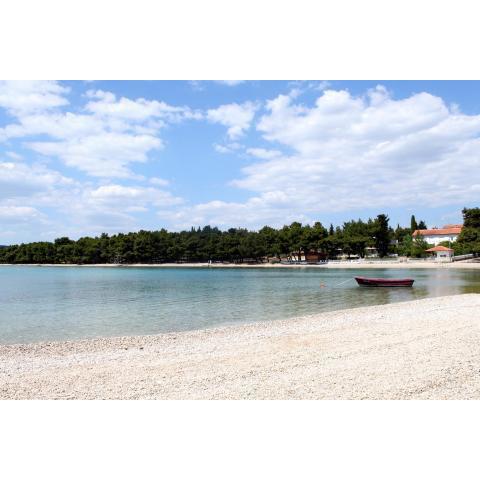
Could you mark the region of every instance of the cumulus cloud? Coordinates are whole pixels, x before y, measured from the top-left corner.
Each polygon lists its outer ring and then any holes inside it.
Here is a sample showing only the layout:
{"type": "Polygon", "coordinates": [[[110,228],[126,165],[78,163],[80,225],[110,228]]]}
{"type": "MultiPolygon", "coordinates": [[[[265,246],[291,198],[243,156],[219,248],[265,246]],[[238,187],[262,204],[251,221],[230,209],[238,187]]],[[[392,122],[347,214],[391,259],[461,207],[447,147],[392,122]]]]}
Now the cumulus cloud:
{"type": "Polygon", "coordinates": [[[245,177],[236,182],[237,186],[264,193],[274,190],[290,191],[294,202],[312,212],[370,207],[374,204],[382,207],[412,205],[420,202],[435,206],[449,203],[473,200],[480,184],[478,161],[480,153],[480,116],[463,114],[450,111],[441,98],[425,93],[416,94],[404,99],[396,100],[381,86],[360,97],[355,97],[346,91],[327,90],[316,101],[312,108],[294,104],[290,97],[280,96],[267,103],[268,113],[261,118],[257,128],[267,140],[278,142],[294,150],[294,155],[247,167],[244,171],[245,177]]]}
{"type": "Polygon", "coordinates": [[[117,99],[113,93],[99,90],[96,91],[90,90],[86,93],[87,98],[95,99],[87,103],[85,109],[95,114],[108,117],[114,117],[118,119],[138,121],[143,121],[152,118],[164,118],[170,121],[178,121],[185,118],[189,118],[202,119],[202,114],[187,107],[176,107],[157,100],[148,100],[141,98],[134,100],[124,97],[117,99]]]}
{"type": "Polygon", "coordinates": [[[22,160],[22,156],[19,154],[13,151],[7,151],[6,154],[9,158],[15,161],[19,161],[22,160]]]}
{"type": "Polygon", "coordinates": [[[150,179],[155,186],[109,184],[96,186],[88,182],[75,181],[41,165],[28,165],[27,163],[2,161],[0,165],[0,224],[8,224],[9,230],[0,227],[0,237],[15,236],[15,230],[22,235],[22,240],[28,239],[37,240],[41,238],[53,239],[57,236],[70,235],[76,237],[84,235],[97,234],[105,231],[116,232],[141,228],[136,214],[147,212],[151,209],[170,208],[183,203],[182,198],[173,195],[165,188],[169,182],[159,178],[150,179]],[[46,207],[56,212],[51,216],[41,211],[46,207]]]}
{"type": "Polygon", "coordinates": [[[220,144],[213,144],[214,148],[218,153],[225,154],[232,153],[233,151],[232,149],[227,147],[227,146],[220,144]]]}
{"type": "Polygon", "coordinates": [[[34,220],[40,219],[42,215],[38,210],[32,207],[20,206],[4,206],[0,205],[0,221],[3,223],[15,224],[19,224],[34,220]]]}
{"type": "Polygon", "coordinates": [[[480,199],[480,115],[467,115],[457,106],[448,105],[439,97],[423,92],[397,99],[381,85],[359,96],[323,85],[321,91],[308,86],[310,93],[316,92],[316,100],[307,104],[299,88],[269,100],[259,115],[260,105],[252,102],[226,104],[203,113],[184,107],[171,106],[159,100],[131,99],[100,90],[89,90],[81,107],[67,111],[68,89],[54,82],[33,82],[23,86],[1,83],[0,104],[13,120],[0,129],[0,140],[7,141],[5,158],[0,160],[0,204],[4,218],[13,218],[15,212],[32,225],[42,225],[59,234],[93,234],[104,231],[121,231],[148,227],[139,220],[154,211],[171,227],[184,228],[193,225],[245,226],[255,228],[268,224],[279,226],[297,219],[306,222],[324,218],[331,212],[358,212],[365,208],[381,210],[397,207],[436,207],[471,203],[480,199]],[[169,192],[167,181],[159,177],[144,179],[134,174],[134,165],[149,161],[153,152],[164,149],[163,131],[170,124],[200,118],[224,126],[228,134],[213,147],[220,153],[237,152],[250,157],[249,164],[228,184],[250,197],[243,201],[229,201],[212,193],[210,200],[199,204],[189,203],[169,192]],[[48,159],[55,159],[94,178],[86,180],[73,180],[52,169],[55,164],[48,159]],[[24,149],[46,157],[46,166],[34,163],[29,155],[18,158],[13,145],[20,140],[24,149]],[[48,206],[63,214],[49,224],[39,209],[48,206]],[[251,127],[260,138],[255,143],[240,140],[251,127]]]}
{"type": "Polygon", "coordinates": [[[65,142],[32,142],[27,144],[31,149],[46,156],[58,156],[69,166],[78,168],[94,176],[103,177],[129,177],[133,176],[128,166],[134,162],[146,162],[148,158],[147,154],[154,149],[160,149],[162,145],[161,139],[148,135],[133,135],[109,132],[105,132],[101,134],[71,139],[65,142]]]}
{"type": "Polygon", "coordinates": [[[228,86],[236,86],[241,84],[245,82],[245,80],[218,80],[215,82],[228,86]]]}
{"type": "Polygon", "coordinates": [[[242,104],[234,103],[222,105],[215,109],[209,109],[207,112],[207,119],[211,122],[220,124],[227,127],[227,135],[232,141],[244,135],[245,131],[249,129],[258,107],[254,102],[246,102],[242,104]]]}
{"type": "Polygon", "coordinates": [[[42,166],[32,166],[18,162],[4,162],[0,161],[0,201],[7,199],[15,199],[43,195],[55,189],[72,186],[74,182],[55,171],[46,168],[42,166]]]}
{"type": "Polygon", "coordinates": [[[68,100],[63,96],[70,90],[54,81],[0,81],[0,106],[6,109],[13,115],[21,115],[33,112],[46,110],[68,104],[68,100]]]}
{"type": "MultiPolygon", "coordinates": [[[[36,240],[43,238],[52,238],[44,231],[56,223],[42,209],[46,207],[54,210],[71,205],[80,197],[82,190],[77,182],[41,165],[31,165],[21,162],[12,162],[0,161],[0,244],[3,238],[14,238],[19,234],[21,241],[36,240]],[[8,230],[4,227],[8,224],[8,230]]],[[[63,220],[58,223],[57,232],[61,233],[68,221],[63,220]]]]}
{"type": "Polygon", "coordinates": [[[218,200],[167,211],[159,211],[159,217],[166,220],[178,229],[186,229],[192,226],[215,225],[223,228],[238,227],[258,228],[265,225],[281,225],[295,221],[307,222],[311,219],[305,214],[291,209],[289,195],[283,192],[272,192],[258,197],[253,197],[244,203],[238,202],[228,202],[218,200]]]}
{"type": "MultiPolygon", "coordinates": [[[[131,171],[132,164],[147,162],[152,151],[162,149],[164,145],[159,133],[169,124],[185,120],[202,118],[202,114],[187,107],[176,107],[157,100],[118,98],[112,93],[99,90],[87,92],[85,106],[65,111],[69,89],[55,82],[2,82],[0,86],[0,104],[14,120],[0,128],[0,141],[23,140],[23,147],[50,159],[58,158],[66,165],[82,171],[93,177],[143,179],[131,171]]],[[[24,231],[24,239],[28,229],[35,239],[67,234],[78,235],[107,231],[139,228],[137,214],[148,212],[150,208],[168,208],[182,203],[182,199],[167,192],[168,181],[158,177],[149,179],[150,186],[111,184],[97,185],[90,181],[73,180],[41,164],[24,161],[15,151],[6,151],[5,161],[0,159],[0,195],[1,219],[24,231]],[[40,211],[38,208],[50,207],[56,212],[50,217],[40,211]]]]}
{"type": "Polygon", "coordinates": [[[184,227],[189,211],[196,223],[209,223],[223,225],[237,225],[240,217],[243,224],[258,228],[269,221],[272,225],[281,225],[292,219],[315,220],[331,212],[353,212],[368,208],[386,209],[394,207],[438,207],[477,201],[480,194],[480,115],[465,115],[456,108],[449,108],[441,98],[424,92],[396,100],[384,87],[380,86],[360,96],[354,96],[344,90],[325,90],[310,107],[299,102],[296,95],[280,95],[266,103],[266,111],[257,124],[257,129],[265,140],[276,146],[282,146],[294,153],[283,155],[276,149],[249,148],[246,152],[262,160],[244,168],[242,177],[231,182],[234,186],[251,191],[254,195],[246,202],[228,202],[214,201],[179,210],[171,219],[184,227]]]}
{"type": "Polygon", "coordinates": [[[261,148],[249,148],[245,151],[250,155],[261,159],[270,159],[278,157],[282,154],[279,150],[273,150],[261,148]]]}
{"type": "MultiPolygon", "coordinates": [[[[14,239],[18,231],[23,232],[23,238],[27,237],[30,229],[35,232],[39,232],[44,228],[48,226],[49,222],[48,217],[38,209],[32,206],[20,204],[11,201],[4,203],[0,202],[0,242],[7,243],[9,239],[14,239]]],[[[38,235],[33,239],[38,240],[38,235]]]]}
{"type": "Polygon", "coordinates": [[[130,164],[137,162],[147,162],[150,152],[163,148],[163,142],[159,136],[161,129],[168,124],[190,119],[202,119],[202,114],[187,107],[176,107],[157,100],[118,98],[112,93],[99,90],[87,92],[86,96],[89,100],[81,112],[64,112],[56,108],[68,104],[67,99],[61,95],[68,94],[68,89],[54,82],[19,82],[14,84],[6,84],[0,87],[0,105],[9,110],[17,118],[17,123],[11,123],[0,130],[0,141],[15,138],[25,138],[37,136],[48,137],[33,141],[26,141],[25,145],[40,154],[61,159],[66,165],[76,168],[92,176],[105,177],[134,177],[130,169],[130,164]]]}
{"type": "Polygon", "coordinates": [[[149,180],[150,183],[159,186],[168,186],[170,182],[167,180],[162,178],[156,177],[150,177],[149,180]]]}
{"type": "Polygon", "coordinates": [[[213,146],[215,150],[219,153],[224,154],[229,154],[239,150],[243,148],[241,144],[237,142],[230,142],[226,144],[219,144],[215,143],[213,146]]]}
{"type": "MultiPolygon", "coordinates": [[[[183,199],[172,195],[169,191],[155,187],[136,185],[123,185],[115,183],[97,186],[83,185],[77,195],[72,197],[63,205],[59,209],[69,221],[63,228],[74,235],[85,234],[98,234],[104,232],[111,233],[136,230],[146,227],[149,223],[139,223],[138,214],[148,213],[153,208],[157,210],[183,204],[183,199]]],[[[151,228],[159,228],[154,222],[151,228]]]]}
{"type": "Polygon", "coordinates": [[[182,203],[182,199],[178,197],[174,197],[167,191],[152,187],[132,186],[126,186],[115,184],[110,185],[105,185],[91,191],[88,194],[91,200],[96,204],[100,204],[114,206],[122,205],[123,208],[127,207],[136,209],[151,205],[161,207],[182,203]]]}

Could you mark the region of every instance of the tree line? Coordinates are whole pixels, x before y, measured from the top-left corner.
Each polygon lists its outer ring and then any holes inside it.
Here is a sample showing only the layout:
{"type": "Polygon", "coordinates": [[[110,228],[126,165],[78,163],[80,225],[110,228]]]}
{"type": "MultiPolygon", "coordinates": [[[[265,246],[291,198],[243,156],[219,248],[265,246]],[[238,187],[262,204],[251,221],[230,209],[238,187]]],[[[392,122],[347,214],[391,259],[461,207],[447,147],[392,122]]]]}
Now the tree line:
{"type": "MultiPolygon", "coordinates": [[[[319,221],[310,226],[295,222],[278,229],[266,226],[258,231],[251,231],[241,228],[232,228],[225,231],[209,226],[178,232],[170,232],[164,229],[156,231],[144,231],[109,235],[105,233],[97,237],[82,237],[75,241],[66,237],[58,238],[53,242],[34,242],[0,248],[0,263],[79,264],[114,263],[123,264],[140,263],[195,262],[260,262],[270,258],[298,260],[306,252],[317,252],[325,258],[336,258],[340,255],[364,257],[370,251],[376,251],[381,258],[391,254],[410,256],[423,256],[428,245],[422,239],[412,239],[412,232],[426,226],[423,220],[417,223],[413,215],[410,228],[390,227],[388,215],[380,214],[376,218],[365,221],[359,219],[346,222],[341,226],[325,228],[319,221]]],[[[471,241],[480,243],[480,214],[474,212],[480,209],[464,209],[465,228],[462,232],[464,244],[460,243],[462,251],[469,248],[471,241]]]]}

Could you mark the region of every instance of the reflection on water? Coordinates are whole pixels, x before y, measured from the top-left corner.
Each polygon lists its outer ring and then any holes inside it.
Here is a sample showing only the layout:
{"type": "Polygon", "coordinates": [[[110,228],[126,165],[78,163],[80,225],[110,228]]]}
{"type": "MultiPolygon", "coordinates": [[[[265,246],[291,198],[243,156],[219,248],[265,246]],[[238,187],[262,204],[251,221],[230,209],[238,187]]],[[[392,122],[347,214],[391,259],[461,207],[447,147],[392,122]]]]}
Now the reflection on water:
{"type": "Polygon", "coordinates": [[[466,293],[480,293],[480,271],[444,269],[400,270],[344,270],[313,268],[293,269],[211,269],[100,268],[10,267],[0,267],[0,343],[7,343],[104,336],[146,334],[203,328],[218,325],[286,318],[340,309],[405,301],[428,297],[466,293]],[[378,288],[358,287],[352,277],[359,275],[381,277],[410,277],[415,279],[414,288],[378,288]]]}

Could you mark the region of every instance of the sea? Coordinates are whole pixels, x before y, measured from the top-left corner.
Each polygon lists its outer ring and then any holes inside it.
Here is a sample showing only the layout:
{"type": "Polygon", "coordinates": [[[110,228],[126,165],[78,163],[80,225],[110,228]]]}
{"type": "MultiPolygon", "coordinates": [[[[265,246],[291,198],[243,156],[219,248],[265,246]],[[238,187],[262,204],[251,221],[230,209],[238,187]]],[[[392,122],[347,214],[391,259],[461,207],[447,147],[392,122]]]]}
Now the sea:
{"type": "Polygon", "coordinates": [[[0,266],[0,343],[7,344],[131,335],[156,334],[289,318],[348,308],[408,301],[423,298],[465,293],[480,293],[480,270],[442,269],[360,269],[294,268],[192,268],[104,267],[0,266]],[[413,288],[369,288],[357,286],[353,276],[396,277],[408,277],[416,279],[413,288]]]}

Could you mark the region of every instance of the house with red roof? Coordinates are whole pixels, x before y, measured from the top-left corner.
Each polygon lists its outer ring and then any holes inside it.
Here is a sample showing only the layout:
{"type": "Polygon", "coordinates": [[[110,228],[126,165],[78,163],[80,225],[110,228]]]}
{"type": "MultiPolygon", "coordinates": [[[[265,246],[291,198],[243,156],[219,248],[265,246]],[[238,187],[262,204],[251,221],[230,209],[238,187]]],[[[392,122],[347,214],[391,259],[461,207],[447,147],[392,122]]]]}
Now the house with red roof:
{"type": "Polygon", "coordinates": [[[442,228],[436,228],[420,230],[415,230],[412,235],[414,239],[417,238],[421,238],[430,244],[437,245],[443,242],[454,242],[457,238],[461,231],[464,225],[454,224],[455,225],[450,224],[445,226],[442,228]]]}
{"type": "Polygon", "coordinates": [[[425,250],[428,254],[429,253],[436,255],[435,261],[447,261],[449,262],[452,261],[452,258],[454,254],[454,250],[450,248],[443,246],[439,245],[432,248],[425,250]]]}

